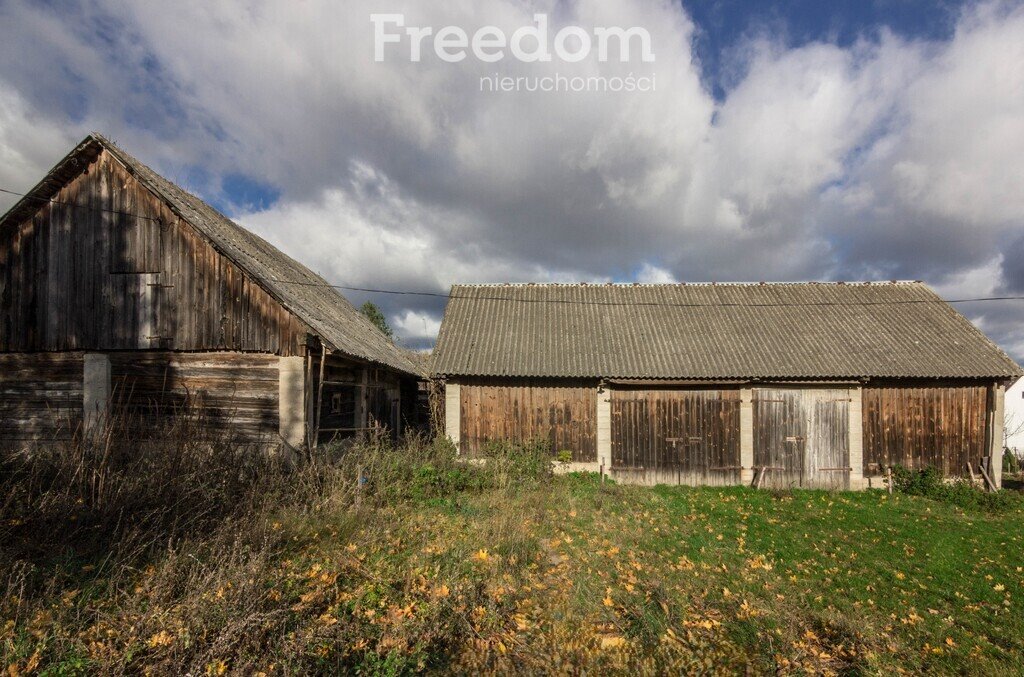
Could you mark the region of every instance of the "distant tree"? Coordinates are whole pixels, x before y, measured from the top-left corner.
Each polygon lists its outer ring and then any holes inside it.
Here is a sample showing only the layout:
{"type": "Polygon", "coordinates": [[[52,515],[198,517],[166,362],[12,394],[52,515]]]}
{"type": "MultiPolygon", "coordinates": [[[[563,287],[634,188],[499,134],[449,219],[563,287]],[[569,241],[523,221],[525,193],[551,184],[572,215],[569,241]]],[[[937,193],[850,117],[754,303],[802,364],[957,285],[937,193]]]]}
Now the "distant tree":
{"type": "Polygon", "coordinates": [[[367,300],[362,306],[360,310],[382,333],[390,339],[393,339],[393,332],[388,324],[384,315],[377,305],[367,300]]]}

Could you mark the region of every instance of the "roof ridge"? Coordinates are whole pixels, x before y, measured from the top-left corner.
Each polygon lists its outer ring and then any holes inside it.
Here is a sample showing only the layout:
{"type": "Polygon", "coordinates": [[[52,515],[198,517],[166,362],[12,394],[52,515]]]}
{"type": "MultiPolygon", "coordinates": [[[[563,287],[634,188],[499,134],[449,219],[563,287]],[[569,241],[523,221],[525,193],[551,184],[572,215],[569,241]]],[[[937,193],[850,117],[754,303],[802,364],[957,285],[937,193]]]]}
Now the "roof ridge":
{"type": "Polygon", "coordinates": [[[870,280],[848,281],[768,281],[746,282],[733,281],[723,282],[687,282],[665,283],[615,282],[593,282],[559,283],[551,282],[461,283],[453,284],[451,288],[535,288],[539,287],[550,288],[583,288],[587,287],[602,288],[612,287],[621,288],[643,287],[649,288],[698,287],[722,287],[729,286],[748,287],[771,286],[903,286],[919,285],[928,286],[921,280],[870,280]]]}

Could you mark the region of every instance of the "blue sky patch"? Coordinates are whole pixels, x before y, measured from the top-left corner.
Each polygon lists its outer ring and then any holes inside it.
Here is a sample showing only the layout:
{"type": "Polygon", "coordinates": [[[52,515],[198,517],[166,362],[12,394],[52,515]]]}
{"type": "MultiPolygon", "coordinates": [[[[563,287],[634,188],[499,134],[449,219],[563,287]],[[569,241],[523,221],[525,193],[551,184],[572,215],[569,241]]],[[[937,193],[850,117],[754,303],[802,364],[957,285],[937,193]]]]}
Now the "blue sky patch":
{"type": "Polygon", "coordinates": [[[769,3],[759,0],[682,0],[682,4],[697,26],[694,42],[694,51],[701,64],[704,80],[719,101],[723,99],[732,79],[742,75],[730,71],[730,55],[751,36],[768,37],[789,48],[816,42],[825,42],[846,47],[863,38],[874,38],[883,27],[906,39],[947,40],[951,37],[962,11],[973,3],[957,0],[783,0],[769,3]]]}
{"type": "Polygon", "coordinates": [[[281,194],[280,190],[272,185],[241,173],[231,173],[224,176],[221,182],[221,205],[214,204],[219,209],[233,211],[263,211],[274,205],[280,198],[281,194]]]}

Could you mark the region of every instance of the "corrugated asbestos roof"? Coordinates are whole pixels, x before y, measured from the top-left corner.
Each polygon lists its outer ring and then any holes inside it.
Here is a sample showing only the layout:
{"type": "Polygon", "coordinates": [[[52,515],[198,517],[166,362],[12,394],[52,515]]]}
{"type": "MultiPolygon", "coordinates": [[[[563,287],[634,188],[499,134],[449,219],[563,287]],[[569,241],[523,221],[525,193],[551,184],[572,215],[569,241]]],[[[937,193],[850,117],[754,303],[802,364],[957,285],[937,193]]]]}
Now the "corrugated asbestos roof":
{"type": "Polygon", "coordinates": [[[788,379],[888,377],[957,378],[1005,378],[1021,376],[1021,368],[967,320],[921,282],[886,283],[671,284],[667,285],[482,285],[453,286],[434,355],[434,374],[441,376],[579,377],[649,379],[788,379]]]}
{"type": "Polygon", "coordinates": [[[167,203],[172,210],[209,240],[214,247],[260,284],[266,291],[303,322],[331,349],[353,357],[384,365],[412,375],[420,375],[422,370],[406,353],[391,342],[360,312],[321,277],[256,235],[238,225],[209,205],[160,175],[102,136],[94,133],[88,137],[0,220],[0,225],[38,209],[40,199],[50,199],[62,186],[94,158],[104,148],[144,185],[167,203]]]}

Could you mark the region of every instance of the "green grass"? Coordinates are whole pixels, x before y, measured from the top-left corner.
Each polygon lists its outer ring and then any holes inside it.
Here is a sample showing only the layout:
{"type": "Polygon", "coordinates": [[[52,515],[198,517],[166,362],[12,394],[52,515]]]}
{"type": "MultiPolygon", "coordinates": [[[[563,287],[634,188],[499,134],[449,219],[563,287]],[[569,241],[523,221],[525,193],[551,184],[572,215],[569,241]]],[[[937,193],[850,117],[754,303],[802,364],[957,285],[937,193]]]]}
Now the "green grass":
{"type": "Polygon", "coordinates": [[[894,671],[988,674],[1017,673],[1024,655],[1024,616],[1017,607],[1024,583],[1024,511],[1016,498],[996,511],[968,509],[922,497],[881,493],[771,492],[738,488],[630,487],[601,483],[595,476],[522,477],[496,483],[480,471],[433,460],[400,481],[375,488],[356,505],[333,495],[351,491],[324,481],[317,502],[273,506],[251,519],[147,555],[147,561],[117,573],[70,559],[47,566],[35,601],[4,599],[0,624],[4,664],[54,674],[145,671],[230,673],[357,672],[368,674],[451,671],[729,672],[736,671],[888,674],[894,671]]]}

